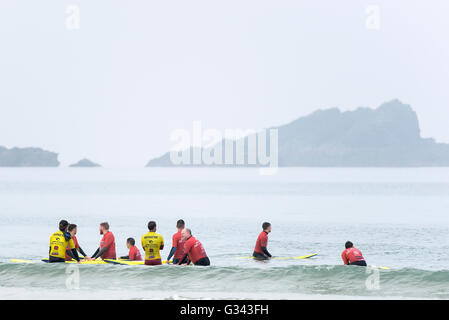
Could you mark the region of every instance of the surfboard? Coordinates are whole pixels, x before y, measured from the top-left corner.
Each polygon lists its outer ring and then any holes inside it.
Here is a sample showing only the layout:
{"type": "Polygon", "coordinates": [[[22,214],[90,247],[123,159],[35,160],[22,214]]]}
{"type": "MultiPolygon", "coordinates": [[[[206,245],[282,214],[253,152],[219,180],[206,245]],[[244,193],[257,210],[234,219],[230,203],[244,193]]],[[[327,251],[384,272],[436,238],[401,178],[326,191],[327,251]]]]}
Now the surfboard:
{"type": "MultiPolygon", "coordinates": [[[[145,265],[144,261],[136,261],[117,259],[105,259],[104,261],[107,263],[122,265],[132,265],[130,266],[139,265],[145,265]]],[[[161,262],[163,263],[161,264],[165,264],[168,262],[165,260],[161,262]]],[[[172,262],[172,260],[169,261],[172,262]]]]}
{"type": "MultiPolygon", "coordinates": [[[[82,260],[81,259],[80,264],[108,264],[104,261],[99,259],[97,260],[82,260]]],[[[76,264],[77,264],[77,262],[76,260],[72,260],[70,261],[65,261],[65,263],[76,264]]],[[[47,258],[42,258],[41,261],[46,262],[48,263],[49,259],[47,258]]]]}
{"type": "MultiPolygon", "coordinates": [[[[294,257],[274,257],[271,259],[280,260],[286,260],[303,259],[308,259],[314,257],[318,255],[317,253],[315,253],[311,254],[302,256],[294,257]]],[[[252,256],[249,256],[245,257],[238,257],[235,259],[254,259],[254,257],[252,256]]]]}

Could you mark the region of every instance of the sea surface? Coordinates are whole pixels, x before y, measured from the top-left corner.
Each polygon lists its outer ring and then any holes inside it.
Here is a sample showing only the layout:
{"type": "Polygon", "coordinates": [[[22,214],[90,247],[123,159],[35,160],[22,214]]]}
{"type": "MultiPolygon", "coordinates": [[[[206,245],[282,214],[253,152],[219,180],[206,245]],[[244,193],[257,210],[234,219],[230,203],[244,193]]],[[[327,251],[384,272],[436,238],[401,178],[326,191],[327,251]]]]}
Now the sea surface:
{"type": "Polygon", "coordinates": [[[449,168],[282,168],[272,176],[261,175],[257,168],[147,168],[131,170],[98,168],[0,168],[0,299],[294,299],[449,299],[449,168]],[[78,225],[78,239],[82,248],[90,255],[95,251],[101,238],[98,229],[99,222],[108,221],[115,236],[118,256],[127,255],[126,239],[133,236],[138,244],[149,220],[155,220],[166,244],[162,258],[168,255],[176,223],[181,217],[203,244],[212,263],[211,267],[87,265],[47,264],[39,261],[48,255],[49,235],[57,230],[59,220],[65,219],[78,225]],[[309,260],[282,259],[263,262],[237,258],[251,255],[263,221],[272,222],[268,248],[275,257],[291,257],[319,253],[309,260]],[[363,253],[371,268],[343,266],[340,255],[347,240],[351,240],[363,253]],[[11,263],[13,258],[34,260],[33,264],[11,263]]]}

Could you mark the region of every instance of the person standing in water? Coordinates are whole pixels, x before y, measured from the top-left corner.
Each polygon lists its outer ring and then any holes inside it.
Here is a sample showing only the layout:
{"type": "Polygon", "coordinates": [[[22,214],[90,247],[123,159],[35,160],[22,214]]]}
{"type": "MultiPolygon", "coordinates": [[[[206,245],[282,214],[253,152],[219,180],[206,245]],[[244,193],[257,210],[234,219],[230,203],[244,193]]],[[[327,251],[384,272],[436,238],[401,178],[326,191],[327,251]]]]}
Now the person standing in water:
{"type": "Polygon", "coordinates": [[[142,236],[141,243],[143,248],[145,252],[145,265],[161,265],[162,263],[160,252],[164,247],[164,241],[162,235],[156,233],[157,227],[155,221],[149,221],[148,226],[149,232],[142,236]]]}
{"type": "MultiPolygon", "coordinates": [[[[87,255],[85,253],[79,245],[76,235],[77,231],[77,225],[75,224],[69,224],[69,225],[67,229],[68,232],[71,236],[73,240],[75,247],[76,250],[82,254],[84,258],[87,258],[87,255]]],[[[70,261],[75,258],[74,257],[71,251],[69,246],[68,246],[66,251],[66,255],[65,259],[66,261],[70,261]]]]}
{"type": "Polygon", "coordinates": [[[192,234],[191,229],[186,228],[181,231],[182,240],[184,241],[184,256],[179,260],[178,264],[186,265],[192,263],[197,266],[210,266],[210,261],[201,242],[196,239],[192,234]],[[186,263],[183,261],[187,261],[186,263]]]}
{"type": "Polygon", "coordinates": [[[74,242],[71,236],[67,231],[67,228],[69,224],[66,220],[61,220],[59,223],[59,230],[51,235],[49,245],[49,262],[52,263],[61,262],[65,262],[66,253],[66,249],[69,248],[75,260],[79,263],[80,259],[76,250],[74,242]]]}
{"type": "Polygon", "coordinates": [[[253,254],[253,257],[258,260],[267,260],[272,258],[272,255],[268,252],[267,247],[268,239],[268,235],[271,231],[271,224],[268,222],[264,222],[262,225],[262,231],[259,235],[257,239],[253,254]]]}
{"type": "Polygon", "coordinates": [[[341,256],[343,261],[345,265],[346,265],[368,266],[363,256],[361,251],[353,246],[353,244],[350,240],[345,243],[345,250],[343,251],[341,256]]]}
{"type": "Polygon", "coordinates": [[[170,260],[173,255],[173,264],[177,264],[181,261],[180,260],[184,255],[184,243],[182,239],[181,233],[185,226],[185,221],[181,219],[177,221],[177,225],[176,226],[178,230],[173,236],[172,239],[172,248],[167,258],[167,262],[168,264],[170,260]]]}
{"type": "Polygon", "coordinates": [[[100,256],[103,260],[106,259],[116,259],[116,253],[115,238],[113,234],[109,230],[109,226],[108,222],[102,222],[99,227],[100,235],[103,235],[99,248],[96,250],[94,254],[90,260],[92,260],[96,259],[100,256]]]}

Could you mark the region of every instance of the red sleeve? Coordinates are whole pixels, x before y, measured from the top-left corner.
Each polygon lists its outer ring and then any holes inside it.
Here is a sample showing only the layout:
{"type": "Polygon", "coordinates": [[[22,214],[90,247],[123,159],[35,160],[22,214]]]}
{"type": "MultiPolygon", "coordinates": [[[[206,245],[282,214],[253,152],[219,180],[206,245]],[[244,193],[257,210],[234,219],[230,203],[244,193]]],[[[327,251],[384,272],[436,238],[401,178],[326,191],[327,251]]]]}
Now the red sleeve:
{"type": "Polygon", "coordinates": [[[79,249],[79,247],[80,247],[76,237],[74,235],[73,238],[76,250],[77,249],[79,249]]]}
{"type": "Polygon", "coordinates": [[[176,247],[177,243],[176,234],[174,234],[172,238],[172,247],[176,247]]]}
{"type": "Polygon", "coordinates": [[[343,261],[345,265],[348,265],[349,263],[347,258],[346,257],[346,250],[343,251],[341,256],[343,261]]]}

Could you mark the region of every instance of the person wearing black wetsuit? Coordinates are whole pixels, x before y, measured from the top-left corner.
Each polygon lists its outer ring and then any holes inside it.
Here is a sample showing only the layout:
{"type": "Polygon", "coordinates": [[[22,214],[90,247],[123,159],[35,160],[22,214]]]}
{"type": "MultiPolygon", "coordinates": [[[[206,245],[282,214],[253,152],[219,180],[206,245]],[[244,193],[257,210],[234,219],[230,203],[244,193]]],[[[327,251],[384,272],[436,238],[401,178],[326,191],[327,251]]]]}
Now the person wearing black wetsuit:
{"type": "Polygon", "coordinates": [[[267,247],[268,239],[268,235],[271,231],[271,224],[268,222],[264,222],[262,225],[263,230],[259,235],[257,239],[253,254],[253,257],[258,260],[267,260],[272,258],[272,255],[268,252],[267,247]]]}

